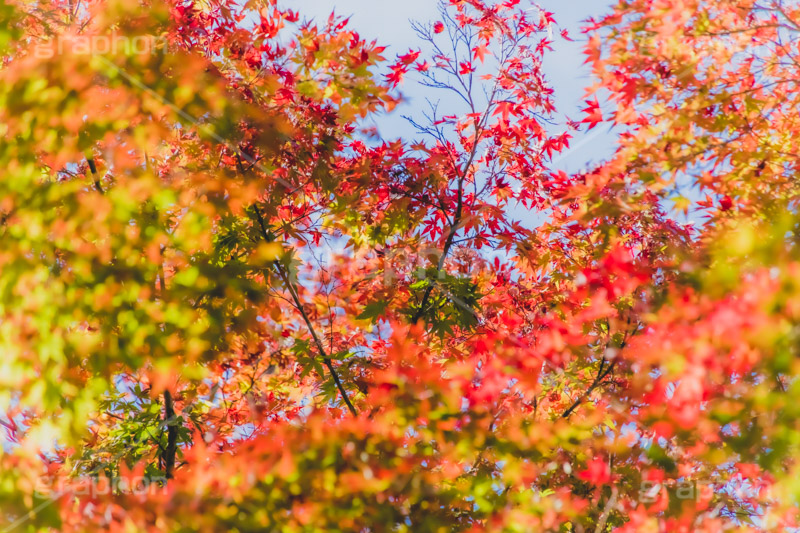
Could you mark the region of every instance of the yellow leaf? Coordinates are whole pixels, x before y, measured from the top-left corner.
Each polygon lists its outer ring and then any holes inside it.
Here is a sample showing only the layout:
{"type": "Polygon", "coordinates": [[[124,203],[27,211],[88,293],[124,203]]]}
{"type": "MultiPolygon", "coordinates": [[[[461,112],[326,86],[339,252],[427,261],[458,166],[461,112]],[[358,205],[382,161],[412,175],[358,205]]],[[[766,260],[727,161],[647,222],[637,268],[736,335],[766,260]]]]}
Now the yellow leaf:
{"type": "Polygon", "coordinates": [[[257,260],[265,262],[273,261],[281,255],[282,247],[279,243],[271,242],[273,243],[261,243],[256,250],[254,255],[257,260]]]}
{"type": "Polygon", "coordinates": [[[680,197],[673,198],[673,201],[675,209],[684,213],[687,214],[689,209],[691,205],[691,200],[682,196],[678,196],[680,197]]]}

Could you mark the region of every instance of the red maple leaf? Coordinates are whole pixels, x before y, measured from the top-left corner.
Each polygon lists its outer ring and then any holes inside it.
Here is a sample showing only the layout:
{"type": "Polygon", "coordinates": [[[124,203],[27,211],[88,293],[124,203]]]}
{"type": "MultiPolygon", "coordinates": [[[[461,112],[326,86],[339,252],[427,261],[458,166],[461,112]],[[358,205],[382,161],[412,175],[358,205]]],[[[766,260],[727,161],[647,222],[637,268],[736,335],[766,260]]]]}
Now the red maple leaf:
{"type": "Polygon", "coordinates": [[[409,52],[403,55],[398,55],[398,61],[405,65],[409,65],[415,61],[416,61],[420,54],[420,50],[415,51],[411,50],[409,52]]]}
{"type": "Polygon", "coordinates": [[[581,110],[586,113],[586,117],[580,122],[589,124],[589,131],[599,123],[603,121],[602,113],[598,102],[596,98],[593,100],[586,100],[587,107],[581,110]]]}
{"type": "Polygon", "coordinates": [[[600,457],[595,457],[587,463],[587,469],[578,473],[579,478],[590,482],[596,485],[601,485],[607,483],[611,480],[611,474],[610,469],[606,461],[600,457]]]}

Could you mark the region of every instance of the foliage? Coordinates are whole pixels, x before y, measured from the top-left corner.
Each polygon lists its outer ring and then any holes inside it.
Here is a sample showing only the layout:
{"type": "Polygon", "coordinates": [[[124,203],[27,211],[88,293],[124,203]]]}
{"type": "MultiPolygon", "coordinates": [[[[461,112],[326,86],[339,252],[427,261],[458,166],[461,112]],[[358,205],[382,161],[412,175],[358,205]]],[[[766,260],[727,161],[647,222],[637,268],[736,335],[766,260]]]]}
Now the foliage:
{"type": "Polygon", "coordinates": [[[448,0],[438,20],[414,25],[422,46],[387,61],[384,46],[363,40],[341,17],[313,22],[271,0],[0,0],[0,166],[0,420],[7,433],[0,455],[0,518],[12,531],[662,531],[785,530],[798,525],[800,260],[797,181],[800,121],[800,5],[708,0],[621,0],[606,17],[587,22],[587,57],[594,79],[582,117],[564,130],[541,66],[552,43],[553,15],[521,1],[448,0]],[[369,124],[398,105],[403,79],[414,77],[440,102],[409,117],[419,134],[413,139],[388,138],[369,124]],[[607,162],[571,176],[552,162],[576,134],[603,132],[613,125],[619,146],[607,162]]]}

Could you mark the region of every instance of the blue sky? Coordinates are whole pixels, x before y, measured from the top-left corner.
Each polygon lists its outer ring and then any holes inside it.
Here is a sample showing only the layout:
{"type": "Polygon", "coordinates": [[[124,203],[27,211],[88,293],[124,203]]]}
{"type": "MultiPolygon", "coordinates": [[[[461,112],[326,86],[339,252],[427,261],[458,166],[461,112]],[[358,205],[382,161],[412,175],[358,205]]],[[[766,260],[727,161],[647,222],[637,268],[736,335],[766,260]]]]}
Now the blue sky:
{"type": "MultiPolygon", "coordinates": [[[[307,17],[325,19],[334,9],[338,15],[351,16],[351,24],[367,40],[377,39],[379,43],[389,47],[386,56],[390,58],[420,44],[411,28],[410,19],[423,22],[437,19],[437,0],[292,0],[291,6],[307,17]]],[[[560,113],[578,117],[585,88],[590,85],[590,71],[583,63],[582,49],[585,41],[580,31],[581,21],[591,16],[597,17],[610,9],[613,0],[543,0],[538,3],[542,9],[553,12],[560,28],[566,28],[575,42],[570,42],[562,38],[554,31],[554,49],[545,60],[545,72],[555,90],[556,103],[560,113]]],[[[598,126],[585,136],[576,135],[571,144],[573,149],[554,162],[554,167],[569,171],[578,171],[588,163],[598,161],[612,151],[614,136],[598,126]]],[[[413,134],[413,129],[400,118],[400,114],[413,114],[420,106],[422,91],[408,80],[401,89],[409,101],[398,108],[393,115],[382,120],[380,125],[382,129],[390,128],[396,136],[413,134]]]]}

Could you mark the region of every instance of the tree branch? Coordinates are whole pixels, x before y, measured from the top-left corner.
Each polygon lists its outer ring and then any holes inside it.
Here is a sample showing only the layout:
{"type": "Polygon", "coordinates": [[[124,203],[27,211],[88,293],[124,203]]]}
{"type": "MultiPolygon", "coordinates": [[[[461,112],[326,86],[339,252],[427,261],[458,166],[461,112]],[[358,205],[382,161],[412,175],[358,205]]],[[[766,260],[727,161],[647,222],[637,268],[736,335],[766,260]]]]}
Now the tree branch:
{"type": "MultiPolygon", "coordinates": [[[[437,275],[442,271],[446,259],[454,243],[455,237],[463,222],[463,186],[472,165],[477,155],[490,114],[494,107],[499,88],[499,84],[496,80],[487,99],[486,108],[482,111],[481,116],[473,119],[474,133],[474,139],[467,159],[459,172],[457,183],[457,204],[447,237],[436,269],[437,275]]],[[[456,77],[464,89],[465,93],[463,97],[469,106],[471,113],[476,114],[477,110],[472,95],[472,74],[468,88],[464,83],[454,66],[451,74],[456,77]]],[[[425,291],[419,308],[412,318],[412,322],[416,324],[425,311],[426,306],[433,289],[433,284],[429,284],[425,291]]],[[[438,50],[438,48],[429,34],[426,39],[438,50]]],[[[503,65],[507,59],[504,52],[499,62],[503,65]]],[[[464,34],[464,38],[469,42],[469,37],[464,34]]],[[[448,16],[443,9],[442,14],[446,17],[448,16]]],[[[452,87],[450,87],[457,92],[461,92],[452,87]]],[[[458,55],[454,47],[454,54],[458,55]]],[[[441,56],[445,55],[438,51],[441,56]]]]}
{"type": "Polygon", "coordinates": [[[165,406],[164,415],[164,420],[167,427],[167,444],[163,452],[163,458],[166,477],[170,480],[173,476],[173,472],[175,465],[175,460],[177,449],[177,445],[178,429],[175,423],[175,416],[173,399],[169,390],[164,390],[164,397],[165,406]]]}
{"type": "Polygon", "coordinates": [[[104,193],[104,190],[100,183],[95,162],[93,158],[87,158],[87,162],[94,179],[94,184],[97,190],[102,194],[104,193]]]}
{"type": "Polygon", "coordinates": [[[573,402],[573,403],[561,416],[561,418],[567,418],[581,405],[583,401],[587,399],[596,388],[601,385],[603,381],[613,370],[616,363],[616,359],[613,361],[606,367],[607,360],[604,356],[601,361],[597,376],[595,378],[587,390],[573,402]]]}
{"type": "MultiPolygon", "coordinates": [[[[325,365],[328,369],[339,392],[350,413],[355,417],[359,414],[351,402],[331,359],[326,352],[322,343],[313,326],[307,313],[306,313],[300,300],[296,288],[285,271],[280,264],[276,261],[276,270],[286,286],[292,298],[295,307],[301,315],[312,337],[325,365]]],[[[263,237],[266,242],[273,242],[268,233],[263,219],[257,206],[253,206],[263,237]]]]}

